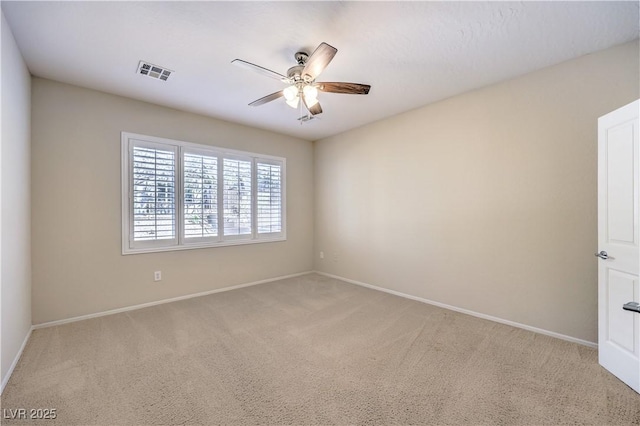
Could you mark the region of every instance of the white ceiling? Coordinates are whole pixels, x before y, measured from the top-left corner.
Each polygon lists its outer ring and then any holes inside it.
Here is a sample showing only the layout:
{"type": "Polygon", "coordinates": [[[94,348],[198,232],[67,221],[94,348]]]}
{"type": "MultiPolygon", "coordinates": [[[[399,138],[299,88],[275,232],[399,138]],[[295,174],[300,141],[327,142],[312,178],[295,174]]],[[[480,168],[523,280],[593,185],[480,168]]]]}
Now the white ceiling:
{"type": "Polygon", "coordinates": [[[238,2],[1,2],[1,6],[31,73],[38,76],[270,130],[314,141],[457,94],[638,38],[639,32],[639,2],[238,2]],[[311,52],[322,41],[336,47],[339,52],[317,81],[343,81],[370,84],[373,88],[368,96],[322,93],[318,96],[324,111],[321,118],[301,125],[296,119],[303,114],[287,106],[283,99],[255,108],[246,104],[283,88],[285,84],[229,63],[237,57],[284,74],[295,62],[292,54],[300,50],[311,52]],[[135,73],[141,59],[176,71],[166,83],[135,73]]]}

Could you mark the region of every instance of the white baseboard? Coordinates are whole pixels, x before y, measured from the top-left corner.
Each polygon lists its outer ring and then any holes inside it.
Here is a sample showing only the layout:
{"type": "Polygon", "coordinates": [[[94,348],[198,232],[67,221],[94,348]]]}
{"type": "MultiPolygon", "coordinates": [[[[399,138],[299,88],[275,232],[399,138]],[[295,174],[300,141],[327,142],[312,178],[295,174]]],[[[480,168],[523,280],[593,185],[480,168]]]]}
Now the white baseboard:
{"type": "Polygon", "coordinates": [[[308,271],[299,273],[276,277],[247,283],[226,287],[198,293],[181,296],[147,303],[109,310],[96,313],[47,322],[34,325],[31,329],[37,329],[55,326],[83,320],[105,316],[154,306],[192,298],[228,291],[275,281],[290,278],[296,277],[312,273],[314,271],[308,271]]]}
{"type": "Polygon", "coordinates": [[[365,287],[409,299],[436,306],[476,317],[519,328],[571,342],[594,348],[598,347],[597,343],[584,340],[566,335],[543,329],[488,315],[476,312],[450,305],[434,301],[388,289],[362,282],[327,273],[319,271],[313,271],[317,274],[365,287]]]}
{"type": "Polygon", "coordinates": [[[2,394],[17,364],[20,359],[28,341],[34,328],[31,327],[28,332],[24,339],[22,344],[11,365],[6,374],[2,379],[0,386],[0,395],[2,394]]]}

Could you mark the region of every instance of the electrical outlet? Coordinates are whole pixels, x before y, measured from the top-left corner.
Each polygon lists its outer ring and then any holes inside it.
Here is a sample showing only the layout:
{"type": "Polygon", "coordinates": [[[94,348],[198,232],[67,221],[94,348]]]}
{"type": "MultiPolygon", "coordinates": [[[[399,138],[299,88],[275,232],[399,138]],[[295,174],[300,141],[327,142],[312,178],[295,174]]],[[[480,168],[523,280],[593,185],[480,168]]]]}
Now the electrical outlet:
{"type": "Polygon", "coordinates": [[[161,281],[162,279],[162,275],[161,271],[155,271],[154,274],[154,281],[161,281]]]}
{"type": "Polygon", "coordinates": [[[320,255],[319,253],[320,259],[324,259],[324,252],[322,251],[320,251],[320,255]]]}

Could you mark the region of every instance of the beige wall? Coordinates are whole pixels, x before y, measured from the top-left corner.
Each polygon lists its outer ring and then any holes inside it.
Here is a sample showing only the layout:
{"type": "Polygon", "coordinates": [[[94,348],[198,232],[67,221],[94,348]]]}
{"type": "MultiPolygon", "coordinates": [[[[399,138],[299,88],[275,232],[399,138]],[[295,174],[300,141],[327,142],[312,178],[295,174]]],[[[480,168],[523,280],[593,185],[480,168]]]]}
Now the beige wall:
{"type": "Polygon", "coordinates": [[[294,138],[47,80],[34,77],[32,86],[33,234],[33,324],[62,319],[311,270],[313,230],[313,178],[312,143],[294,138]],[[287,161],[287,241],[271,243],[121,256],[121,188],[120,139],[121,131],[138,133],[285,157],[287,161]],[[153,282],[153,273],[162,270],[162,282],[153,282]]]}
{"type": "Polygon", "coordinates": [[[1,195],[0,300],[1,343],[0,348],[2,388],[7,383],[9,371],[31,327],[31,284],[30,207],[30,115],[31,111],[30,88],[30,75],[3,14],[1,18],[1,87],[2,91],[1,102],[2,111],[1,118],[1,195]]]}
{"type": "Polygon", "coordinates": [[[597,152],[597,117],[639,98],[638,42],[632,43],[592,54],[390,118],[315,143],[315,264],[317,270],[596,343],[597,339],[597,262],[593,255],[597,247],[597,152]],[[319,260],[319,251],[324,250],[325,260],[319,260]]]}

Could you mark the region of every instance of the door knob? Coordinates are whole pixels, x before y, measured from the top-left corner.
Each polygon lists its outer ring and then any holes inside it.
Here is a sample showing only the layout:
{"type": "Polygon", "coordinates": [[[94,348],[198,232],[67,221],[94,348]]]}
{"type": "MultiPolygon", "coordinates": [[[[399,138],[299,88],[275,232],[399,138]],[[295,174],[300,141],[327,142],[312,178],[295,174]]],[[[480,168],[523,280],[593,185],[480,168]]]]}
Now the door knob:
{"type": "Polygon", "coordinates": [[[623,309],[629,311],[636,312],[640,313],[640,303],[634,302],[629,302],[623,305],[623,309]]]}
{"type": "Polygon", "coordinates": [[[605,251],[600,251],[599,253],[595,253],[595,257],[596,256],[600,258],[605,260],[609,258],[608,253],[605,251]]]}

